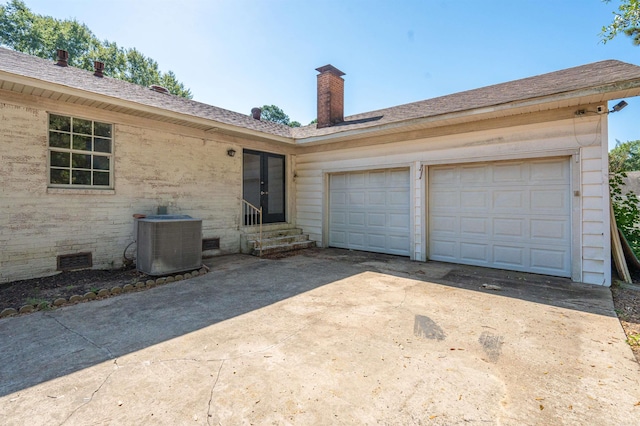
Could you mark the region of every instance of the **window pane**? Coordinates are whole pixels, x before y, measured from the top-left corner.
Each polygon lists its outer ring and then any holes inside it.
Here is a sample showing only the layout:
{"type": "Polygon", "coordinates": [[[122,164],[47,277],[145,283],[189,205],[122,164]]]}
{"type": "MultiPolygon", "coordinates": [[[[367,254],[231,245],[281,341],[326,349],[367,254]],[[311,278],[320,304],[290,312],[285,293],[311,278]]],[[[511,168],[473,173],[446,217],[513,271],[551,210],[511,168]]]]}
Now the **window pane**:
{"type": "Polygon", "coordinates": [[[50,183],[53,184],[69,184],[69,177],[70,175],[69,170],[61,169],[51,169],[50,172],[50,183]]]}
{"type": "Polygon", "coordinates": [[[94,151],[111,153],[111,140],[109,139],[95,138],[94,143],[94,151]]]}
{"type": "Polygon", "coordinates": [[[93,185],[109,186],[109,173],[107,172],[94,172],[93,175],[93,185]]]}
{"type": "Polygon", "coordinates": [[[89,171],[85,171],[73,170],[72,175],[72,184],[79,185],[90,185],[91,183],[91,172],[89,171]]]}
{"type": "Polygon", "coordinates": [[[109,159],[108,157],[100,156],[93,156],[93,167],[94,169],[103,170],[109,170],[109,159]]]}
{"type": "Polygon", "coordinates": [[[86,120],[74,118],[73,121],[73,133],[79,133],[91,135],[92,133],[92,125],[91,127],[92,122],[90,120],[86,120]]]}
{"type": "Polygon", "coordinates": [[[51,151],[51,166],[65,167],[69,167],[70,165],[70,154],[65,152],[63,152],[51,151]]]}
{"type": "Polygon", "coordinates": [[[92,138],[89,136],[85,136],[73,135],[73,149],[79,150],[90,151],[92,150],[92,138]]]}
{"type": "Polygon", "coordinates": [[[51,131],[49,135],[49,145],[52,147],[62,148],[66,148],[66,149],[70,148],[70,135],[51,131]]]}
{"type": "Polygon", "coordinates": [[[70,122],[71,122],[70,117],[63,116],[51,114],[49,117],[49,129],[54,130],[58,130],[70,132],[71,128],[70,122]]]}
{"type": "Polygon", "coordinates": [[[72,157],[72,162],[73,168],[78,168],[91,169],[91,155],[77,154],[73,154],[72,157]]]}
{"type": "Polygon", "coordinates": [[[112,127],[111,125],[106,123],[94,122],[94,134],[98,136],[111,137],[112,135],[112,127]]]}

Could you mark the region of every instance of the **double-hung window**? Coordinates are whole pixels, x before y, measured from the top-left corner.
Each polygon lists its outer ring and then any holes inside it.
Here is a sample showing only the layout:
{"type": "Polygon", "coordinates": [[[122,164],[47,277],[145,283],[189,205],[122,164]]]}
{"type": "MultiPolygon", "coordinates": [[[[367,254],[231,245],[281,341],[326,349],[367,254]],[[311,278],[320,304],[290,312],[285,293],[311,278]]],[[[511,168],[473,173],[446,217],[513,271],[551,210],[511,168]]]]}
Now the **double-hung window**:
{"type": "Polygon", "coordinates": [[[61,115],[49,114],[49,187],[103,188],[108,189],[113,187],[113,125],[107,123],[61,115]]]}

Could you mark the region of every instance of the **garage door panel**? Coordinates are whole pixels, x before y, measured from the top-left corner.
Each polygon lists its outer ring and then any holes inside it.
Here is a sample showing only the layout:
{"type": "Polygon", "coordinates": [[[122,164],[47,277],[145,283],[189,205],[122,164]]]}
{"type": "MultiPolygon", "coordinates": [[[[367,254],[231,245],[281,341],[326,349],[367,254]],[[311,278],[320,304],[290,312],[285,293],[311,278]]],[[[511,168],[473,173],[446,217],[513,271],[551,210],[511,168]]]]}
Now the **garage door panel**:
{"type": "Polygon", "coordinates": [[[408,236],[398,236],[392,235],[388,237],[388,246],[391,250],[392,254],[401,254],[406,251],[406,248],[410,245],[410,240],[408,236]]]}
{"type": "Polygon", "coordinates": [[[440,191],[436,190],[431,194],[432,198],[432,203],[435,209],[459,208],[459,200],[460,196],[459,193],[454,193],[449,190],[444,191],[440,191]]]}
{"type": "Polygon", "coordinates": [[[470,167],[463,167],[460,172],[460,181],[465,184],[470,184],[474,185],[486,183],[489,179],[487,167],[483,166],[472,166],[470,167]]]}
{"type": "Polygon", "coordinates": [[[386,192],[382,191],[372,191],[368,192],[368,204],[371,206],[385,206],[387,202],[386,197],[386,192]]]}
{"type": "Polygon", "coordinates": [[[531,219],[531,236],[532,240],[539,242],[553,243],[554,242],[565,245],[570,242],[570,224],[568,220],[564,219],[531,219]]]}
{"type": "Polygon", "coordinates": [[[330,237],[331,239],[337,247],[340,247],[345,248],[347,244],[347,236],[346,232],[342,231],[331,231],[330,233],[330,237]]]}
{"type": "Polygon", "coordinates": [[[387,195],[388,203],[389,207],[398,207],[403,208],[409,205],[409,192],[405,189],[407,188],[397,189],[396,188],[388,190],[387,195]]]}
{"type": "Polygon", "coordinates": [[[389,182],[394,185],[397,185],[401,187],[408,187],[410,183],[409,174],[406,170],[393,170],[389,172],[389,182]]]}
{"type": "Polygon", "coordinates": [[[409,232],[409,228],[410,218],[407,213],[392,213],[394,212],[388,214],[389,221],[388,222],[388,226],[393,229],[399,231],[404,231],[409,232]]]}
{"type": "Polygon", "coordinates": [[[505,190],[497,189],[492,192],[492,208],[495,210],[507,210],[511,212],[515,210],[524,210],[526,206],[525,201],[525,193],[519,189],[505,190]]]}
{"type": "Polygon", "coordinates": [[[490,205],[491,194],[488,191],[461,191],[460,200],[460,207],[464,209],[487,209],[490,205]]]}
{"type": "Polygon", "coordinates": [[[489,222],[489,218],[469,217],[460,217],[460,234],[462,238],[469,236],[476,238],[488,238],[490,230],[489,222]]]}
{"type": "Polygon", "coordinates": [[[332,229],[335,229],[336,227],[341,225],[344,226],[347,224],[346,219],[346,213],[344,212],[339,212],[337,211],[331,216],[330,221],[331,226],[332,224],[332,229]]]}
{"type": "Polygon", "coordinates": [[[381,233],[382,234],[377,234],[369,231],[367,237],[368,237],[367,246],[380,251],[385,250],[386,245],[386,235],[381,233]]]}
{"type": "Polygon", "coordinates": [[[496,265],[511,269],[512,268],[524,269],[526,267],[525,262],[525,248],[515,246],[497,245],[497,244],[493,246],[493,261],[496,265]]]}
{"type": "Polygon", "coordinates": [[[569,259],[565,251],[561,250],[554,250],[548,247],[546,248],[531,248],[531,267],[538,270],[553,271],[559,272],[565,269],[568,264],[569,259]]]}
{"type": "Polygon", "coordinates": [[[531,209],[534,214],[537,211],[548,214],[561,214],[566,211],[568,204],[567,193],[562,187],[557,189],[532,189],[530,194],[531,198],[531,209]]]}
{"type": "Polygon", "coordinates": [[[347,195],[345,192],[336,190],[336,191],[331,193],[330,196],[330,202],[333,207],[334,205],[334,208],[347,205],[347,195]]]}
{"type": "Polygon", "coordinates": [[[568,180],[567,169],[561,162],[532,162],[530,168],[531,172],[530,181],[534,182],[538,182],[538,181],[547,183],[552,182],[556,182],[563,184],[568,180]]]}
{"type": "Polygon", "coordinates": [[[434,166],[429,169],[429,259],[562,276],[571,276],[571,207],[570,164],[568,159],[535,160],[485,163],[472,166],[434,166]],[[482,208],[484,199],[488,201],[486,208],[482,208]],[[483,176],[487,176],[487,181],[482,183],[483,176]]]}
{"type": "Polygon", "coordinates": [[[365,247],[366,243],[366,236],[364,233],[355,231],[350,231],[346,234],[348,235],[347,242],[348,248],[360,248],[365,247]]]}
{"type": "Polygon", "coordinates": [[[457,217],[447,216],[433,215],[429,218],[432,230],[431,232],[432,236],[446,234],[455,234],[458,228],[457,225],[457,217]]]}
{"type": "Polygon", "coordinates": [[[386,224],[386,214],[384,213],[369,213],[367,216],[367,225],[370,227],[377,227],[384,228],[386,224]]]}
{"type": "Polygon", "coordinates": [[[440,168],[435,170],[431,173],[429,178],[431,185],[435,187],[435,186],[439,185],[448,186],[458,181],[456,168],[452,167],[446,168],[440,168]]]}
{"type": "Polygon", "coordinates": [[[386,186],[386,176],[384,171],[380,171],[382,172],[369,172],[368,177],[368,186],[369,188],[374,187],[382,187],[386,186]]]}
{"type": "Polygon", "coordinates": [[[491,182],[501,184],[515,184],[520,185],[524,184],[527,171],[526,166],[522,163],[513,163],[509,164],[501,164],[489,165],[485,167],[492,168],[493,174],[492,172],[493,178],[491,182]]]}
{"type": "Polygon", "coordinates": [[[365,208],[366,204],[365,203],[366,196],[365,193],[360,190],[356,191],[350,192],[348,194],[348,204],[350,208],[357,207],[365,208]]]}
{"type": "Polygon", "coordinates": [[[489,251],[489,245],[486,243],[476,242],[478,243],[468,242],[460,242],[460,258],[465,261],[486,264],[490,264],[489,251]]]}
{"type": "Polygon", "coordinates": [[[352,173],[347,175],[347,182],[344,188],[347,189],[352,189],[361,188],[365,187],[366,177],[364,173],[352,173]]]}
{"type": "Polygon", "coordinates": [[[498,217],[493,219],[493,239],[497,240],[512,239],[514,238],[520,240],[525,238],[528,236],[526,232],[526,224],[527,220],[523,218],[512,218],[498,217]]]}
{"type": "Polygon", "coordinates": [[[329,246],[404,255],[408,257],[410,248],[410,182],[408,169],[386,170],[335,174],[330,175],[329,246]],[[338,182],[338,188],[334,187],[334,182],[338,182]],[[346,204],[341,202],[347,200],[346,204]]]}
{"type": "Polygon", "coordinates": [[[453,241],[447,240],[432,239],[430,243],[430,252],[432,260],[456,261],[458,257],[457,250],[457,243],[453,241]]]}

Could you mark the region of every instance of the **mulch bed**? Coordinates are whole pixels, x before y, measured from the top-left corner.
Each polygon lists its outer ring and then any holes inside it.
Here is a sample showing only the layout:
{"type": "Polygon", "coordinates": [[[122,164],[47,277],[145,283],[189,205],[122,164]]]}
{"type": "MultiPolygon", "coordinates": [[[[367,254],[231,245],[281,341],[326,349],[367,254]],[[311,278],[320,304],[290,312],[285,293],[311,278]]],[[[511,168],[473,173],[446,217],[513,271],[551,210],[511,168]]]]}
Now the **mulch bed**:
{"type": "Polygon", "coordinates": [[[121,287],[127,284],[134,284],[139,281],[147,279],[146,275],[133,269],[125,270],[86,270],[63,272],[53,276],[17,281],[0,285],[0,311],[5,308],[13,308],[18,309],[27,304],[36,305],[42,302],[52,302],[57,298],[64,298],[68,300],[73,295],[82,295],[92,291],[96,293],[101,289],[111,289],[117,286],[121,287]]]}

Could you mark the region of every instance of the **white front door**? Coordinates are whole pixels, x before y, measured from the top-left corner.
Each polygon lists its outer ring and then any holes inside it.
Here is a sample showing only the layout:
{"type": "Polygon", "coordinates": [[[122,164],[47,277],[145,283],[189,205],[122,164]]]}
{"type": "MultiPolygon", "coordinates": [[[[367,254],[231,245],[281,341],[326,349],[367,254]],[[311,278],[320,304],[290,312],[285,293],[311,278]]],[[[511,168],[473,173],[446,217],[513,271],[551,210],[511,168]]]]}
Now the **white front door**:
{"type": "Polygon", "coordinates": [[[546,159],[429,167],[429,259],[435,260],[568,277],[571,277],[571,210],[570,167],[568,159],[546,159]]]}
{"type": "Polygon", "coordinates": [[[329,246],[334,247],[410,256],[410,182],[408,169],[393,169],[331,174],[329,180],[330,192],[329,209],[329,246]]]}

